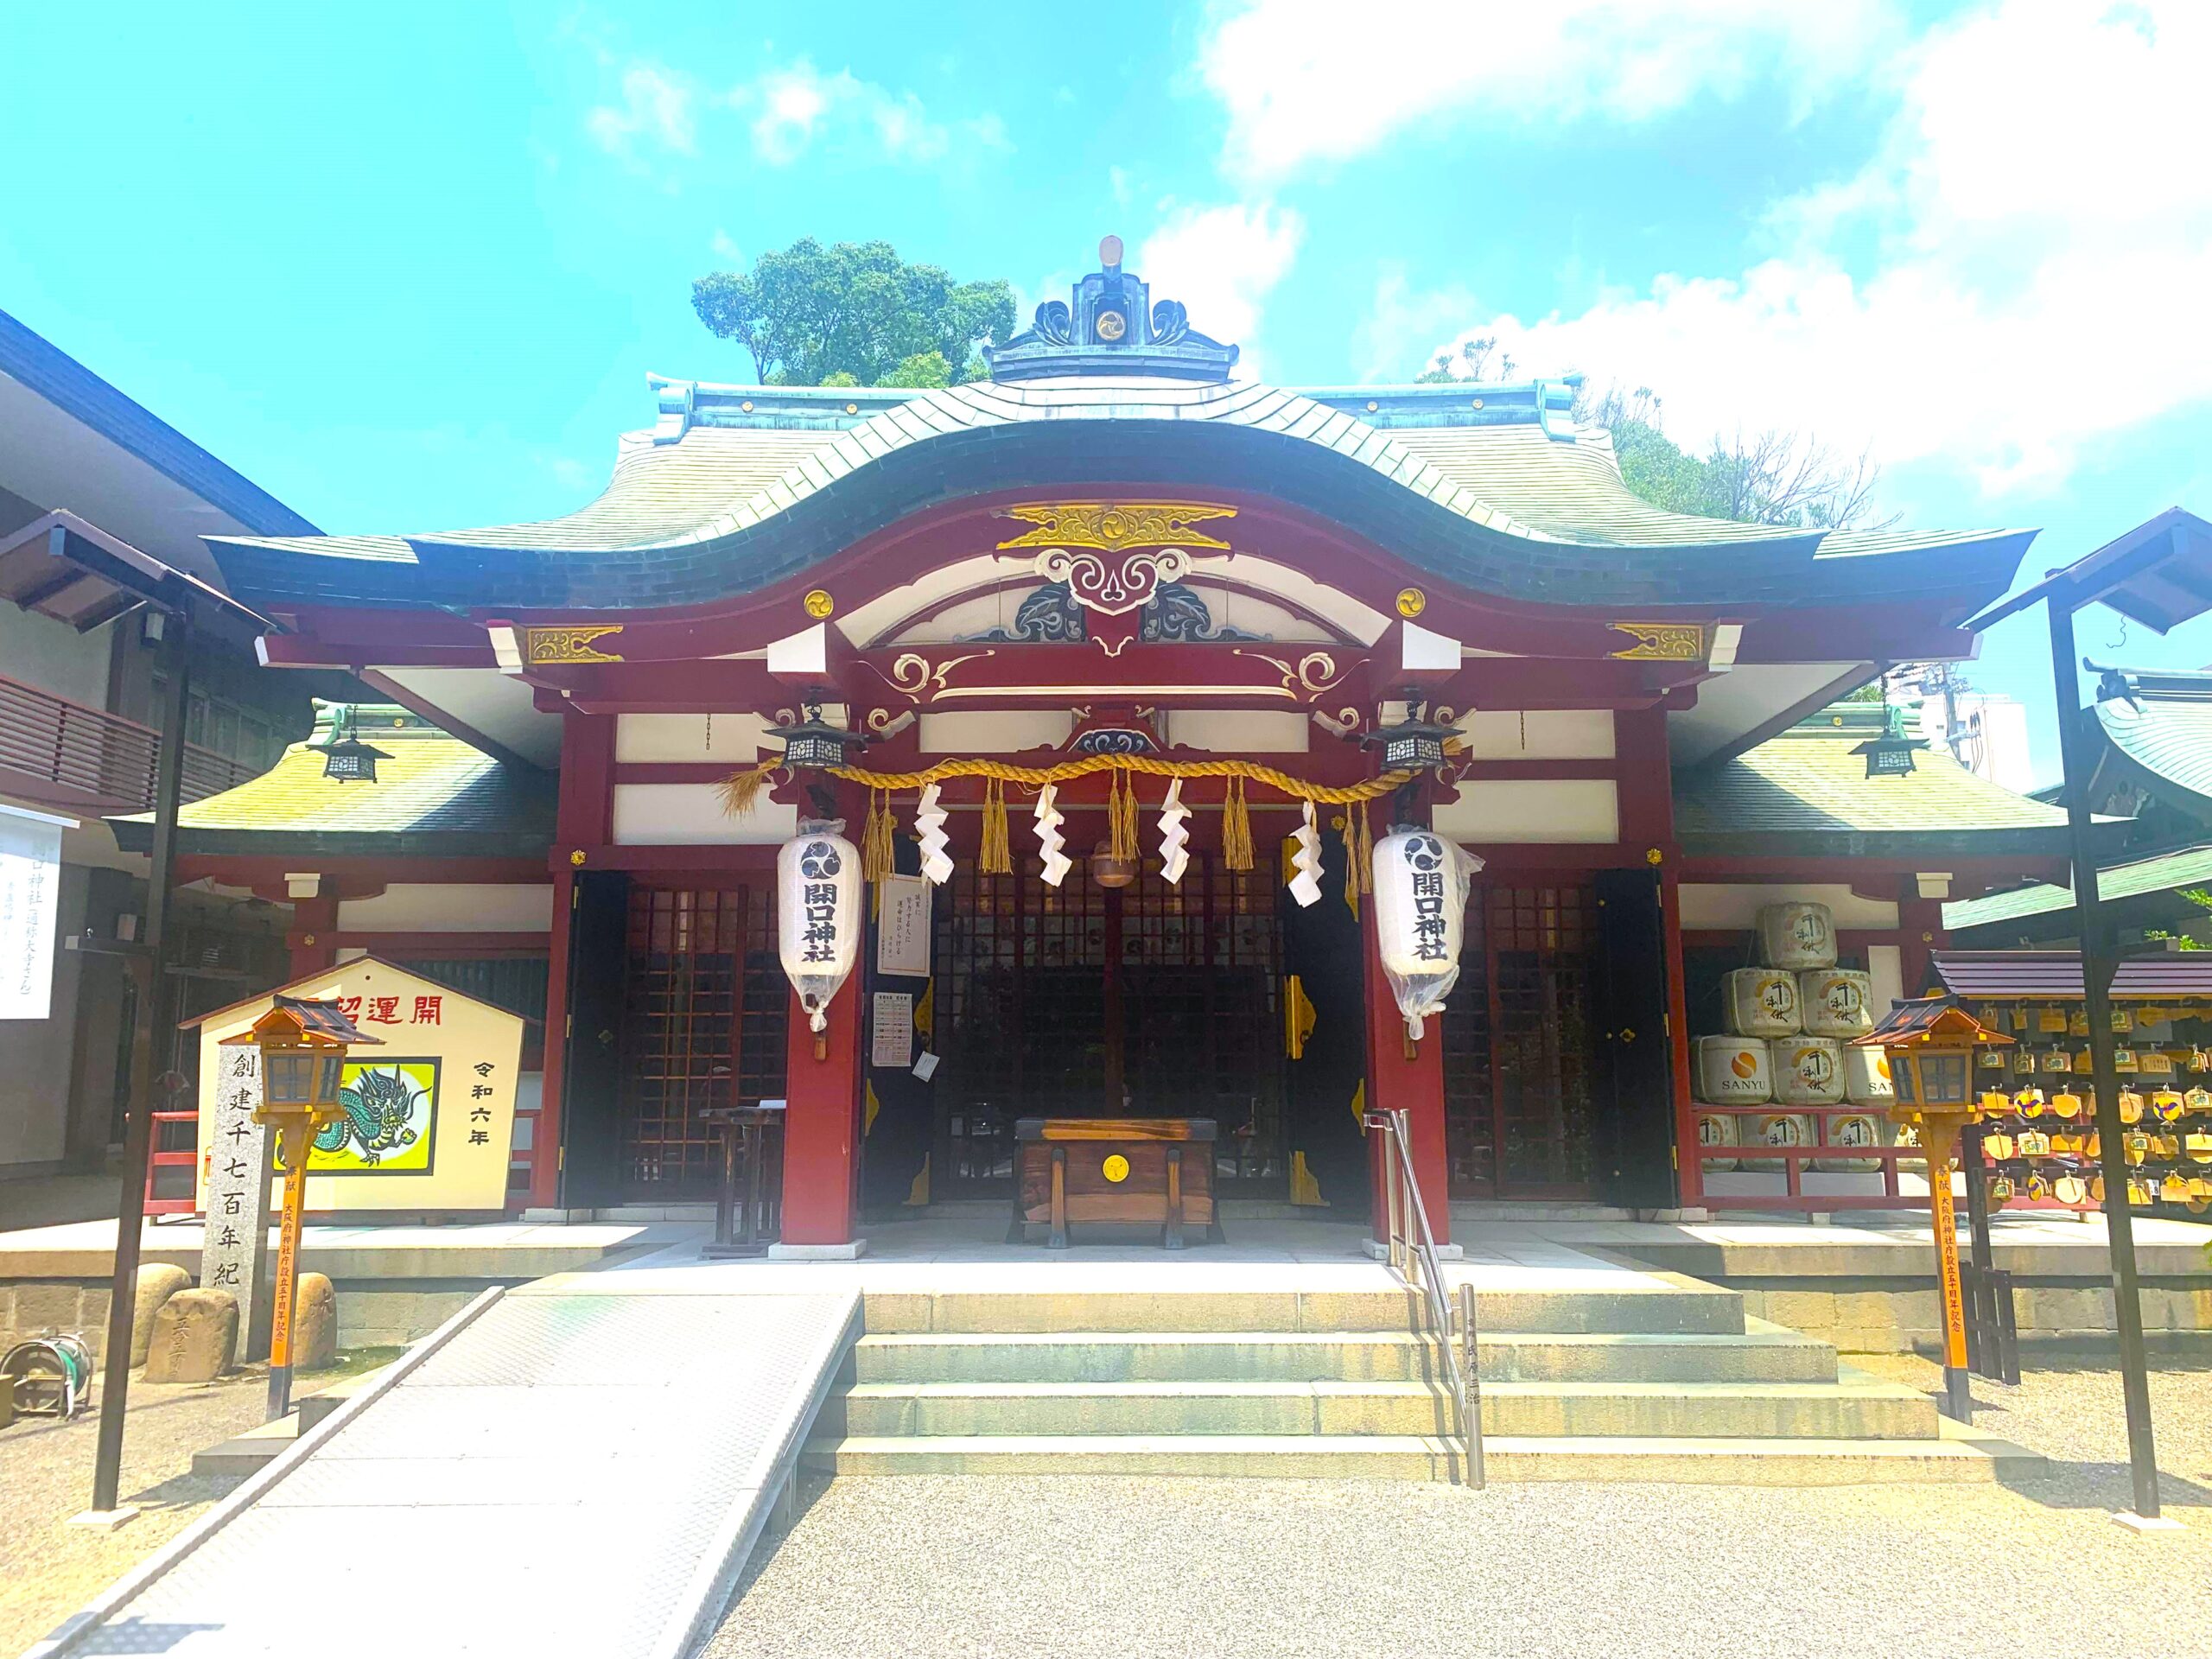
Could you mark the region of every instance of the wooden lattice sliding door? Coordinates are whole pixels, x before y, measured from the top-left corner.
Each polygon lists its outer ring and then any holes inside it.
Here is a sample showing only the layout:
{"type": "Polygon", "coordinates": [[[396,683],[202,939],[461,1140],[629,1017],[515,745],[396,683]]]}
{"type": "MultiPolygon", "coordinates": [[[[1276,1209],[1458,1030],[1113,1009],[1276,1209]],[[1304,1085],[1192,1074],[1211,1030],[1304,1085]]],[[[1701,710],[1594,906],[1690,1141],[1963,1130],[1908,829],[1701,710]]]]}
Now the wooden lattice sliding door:
{"type": "Polygon", "coordinates": [[[765,880],[758,884],[702,889],[633,887],[629,897],[622,1067],[619,1102],[622,1192],[632,1201],[711,1198],[720,1177],[720,1148],[716,1132],[698,1116],[707,1107],[747,1103],[784,1096],[788,988],[776,955],[773,887],[765,880]]]}
{"type": "Polygon", "coordinates": [[[1029,861],[1019,875],[988,875],[963,862],[938,901],[935,973],[938,1130],[931,1163],[933,1198],[999,1197],[1012,1179],[1014,1119],[1026,1116],[1212,1117],[1218,1125],[1217,1185],[1249,1195],[1285,1190],[1279,886],[1268,873],[1234,873],[1202,855],[1174,888],[1148,872],[1117,895],[1096,886],[1079,864],[1056,891],[1044,886],[1029,861]]]}
{"type": "Polygon", "coordinates": [[[1475,886],[1470,893],[1461,974],[1442,1019],[1448,1143],[1452,1193],[1469,1198],[1583,1198],[1590,1194],[1594,1035],[1591,1028],[1598,914],[1594,893],[1586,884],[1475,886]]]}

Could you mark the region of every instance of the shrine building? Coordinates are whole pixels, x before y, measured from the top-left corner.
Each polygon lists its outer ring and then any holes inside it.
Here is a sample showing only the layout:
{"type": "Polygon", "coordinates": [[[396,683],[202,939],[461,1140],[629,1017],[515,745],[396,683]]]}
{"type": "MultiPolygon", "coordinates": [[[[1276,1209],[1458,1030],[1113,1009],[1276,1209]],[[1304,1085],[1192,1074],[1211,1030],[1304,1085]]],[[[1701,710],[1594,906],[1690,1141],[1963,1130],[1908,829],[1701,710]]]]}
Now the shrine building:
{"type": "Polygon", "coordinates": [[[262,778],[185,809],[179,875],[289,904],[292,969],[308,976],[364,952],[508,1007],[530,1020],[511,1196],[535,1211],[571,1214],[711,1198],[721,1166],[705,1109],[783,1101],[781,1234],[788,1249],[853,1251],[873,1217],[1012,1192],[1020,1120],[1157,1120],[1205,1126],[1212,1192],[1363,1217],[1372,1191],[1365,1111],[1406,1110],[1427,1215],[1441,1235],[1457,1203],[1822,1209],[1882,1197],[1821,1198],[1803,1164],[1708,1175],[1692,1039],[1721,1030],[1722,976],[1752,963],[1762,908],[1815,905],[1877,1007],[1921,988],[1947,902],[2065,874],[2063,814],[1987,783],[1847,698],[1892,664],[1971,658],[1970,618],[2009,586],[2033,531],[1784,528],[1670,513],[1629,491],[1605,431],[1577,423],[1576,379],[1289,390],[1235,378],[1237,353],[1122,267],[1110,238],[1101,264],[988,356],[988,380],[937,391],[721,385],[653,378],[658,419],[621,438],[605,492],[563,517],[449,532],[208,537],[230,589],[276,626],[259,647],[270,670],[347,670],[383,701],[323,707],[318,733],[262,778]],[[1446,879],[1384,892],[1374,850],[1408,827],[1445,842],[1446,879]],[[1449,938],[1456,956],[1413,976],[1441,1009],[1410,1020],[1406,965],[1449,938]]]}

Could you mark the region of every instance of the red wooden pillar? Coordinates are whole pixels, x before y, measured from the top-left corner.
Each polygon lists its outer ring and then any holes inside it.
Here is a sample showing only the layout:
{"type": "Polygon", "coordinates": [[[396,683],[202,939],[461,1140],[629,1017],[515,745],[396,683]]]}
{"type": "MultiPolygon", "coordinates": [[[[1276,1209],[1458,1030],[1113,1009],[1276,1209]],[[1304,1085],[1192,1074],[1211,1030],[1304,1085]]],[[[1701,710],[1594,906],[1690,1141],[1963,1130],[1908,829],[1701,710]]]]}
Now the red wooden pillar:
{"type": "MultiPolygon", "coordinates": [[[[785,1255],[857,1256],[865,1246],[858,1236],[859,1150],[862,1132],[863,1086],[861,1007],[870,967],[866,931],[855,967],[826,1009],[826,1029],[813,1033],[794,992],[788,1000],[783,1195],[780,1240],[772,1253],[785,1255]]],[[[837,785],[834,793],[849,838],[857,842],[866,801],[861,791],[850,785],[837,785]]],[[[873,893],[863,896],[863,907],[873,902],[873,893]]],[[[812,815],[802,805],[801,820],[812,815]]]]}
{"type": "Polygon", "coordinates": [[[858,1150],[861,1129],[861,1077],[860,1007],[863,974],[858,967],[829,1004],[827,1028],[818,1034],[811,1031],[795,994],[789,1001],[781,1236],[775,1254],[857,1255],[858,1150]]]}
{"type": "Polygon", "coordinates": [[[289,977],[295,979],[328,969],[336,963],[336,947],[333,941],[339,925],[338,883],[334,878],[324,877],[319,883],[316,896],[294,901],[292,924],[287,937],[289,956],[289,977]]]}
{"type": "MultiPolygon", "coordinates": [[[[550,1208],[561,1204],[563,1085],[570,1001],[570,940],[576,870],[586,866],[611,840],[612,796],[616,716],[590,715],[570,709],[564,713],[552,864],[554,909],[550,933],[545,1047],[539,1113],[534,1133],[529,1203],[534,1207],[550,1208]]],[[[620,964],[597,964],[601,971],[613,971],[620,964]]]]}
{"type": "Polygon", "coordinates": [[[1943,945],[1942,915],[1944,899],[1920,897],[1917,876],[1908,874],[1902,879],[1898,910],[1900,963],[1904,996],[1917,997],[1926,994],[1932,976],[1929,957],[1943,945]]]}
{"type": "MultiPolygon", "coordinates": [[[[1450,1242],[1449,1160],[1446,1128],[1441,1014],[1427,1018],[1421,1040],[1413,1044],[1382,963],[1374,904],[1363,902],[1361,917],[1366,994],[1366,1105],[1370,1109],[1407,1110],[1415,1174],[1430,1227],[1439,1245],[1450,1242]]],[[[1387,1243],[1389,1221],[1382,1203],[1381,1160],[1387,1148],[1380,1135],[1370,1133],[1369,1141],[1376,1195],[1374,1236],[1387,1243]]],[[[1377,839],[1389,830],[1379,806],[1373,810],[1377,839]]]]}

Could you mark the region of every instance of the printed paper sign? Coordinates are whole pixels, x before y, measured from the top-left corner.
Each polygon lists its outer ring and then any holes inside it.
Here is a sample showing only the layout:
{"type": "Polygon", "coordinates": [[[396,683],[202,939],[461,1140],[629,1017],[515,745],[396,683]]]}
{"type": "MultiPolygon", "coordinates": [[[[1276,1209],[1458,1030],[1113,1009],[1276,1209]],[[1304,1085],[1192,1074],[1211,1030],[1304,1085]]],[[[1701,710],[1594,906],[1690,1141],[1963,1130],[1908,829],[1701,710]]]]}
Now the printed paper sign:
{"type": "Polygon", "coordinates": [[[912,1017],[913,998],[907,993],[878,992],[873,996],[872,1047],[871,1064],[875,1067],[905,1069],[912,1064],[914,1034],[912,1017]]]}
{"type": "Polygon", "coordinates": [[[881,880],[878,933],[877,973],[892,976],[927,976],[931,970],[931,885],[921,876],[891,875],[881,880]]]}
{"type": "Polygon", "coordinates": [[[49,1016],[60,871],[60,836],[71,820],[0,806],[0,1019],[44,1020],[49,1016]]]}

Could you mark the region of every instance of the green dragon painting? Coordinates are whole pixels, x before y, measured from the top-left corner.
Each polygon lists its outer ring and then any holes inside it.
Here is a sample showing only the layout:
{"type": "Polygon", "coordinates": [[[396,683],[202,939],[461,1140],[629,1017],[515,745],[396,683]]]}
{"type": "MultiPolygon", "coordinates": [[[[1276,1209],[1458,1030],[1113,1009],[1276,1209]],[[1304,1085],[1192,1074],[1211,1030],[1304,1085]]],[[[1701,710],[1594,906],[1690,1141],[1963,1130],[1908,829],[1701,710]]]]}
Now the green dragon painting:
{"type": "Polygon", "coordinates": [[[342,1116],[322,1128],[314,1139],[315,1152],[327,1155],[350,1156],[364,1165],[374,1167],[389,1154],[396,1154],[415,1144],[419,1132],[411,1125],[418,1105],[426,1103],[426,1095],[399,1067],[378,1068],[349,1068],[350,1074],[339,1096],[342,1116]]]}

